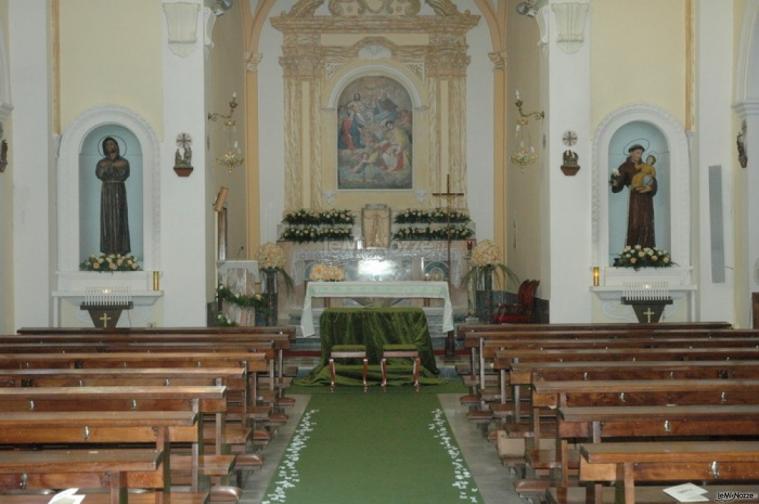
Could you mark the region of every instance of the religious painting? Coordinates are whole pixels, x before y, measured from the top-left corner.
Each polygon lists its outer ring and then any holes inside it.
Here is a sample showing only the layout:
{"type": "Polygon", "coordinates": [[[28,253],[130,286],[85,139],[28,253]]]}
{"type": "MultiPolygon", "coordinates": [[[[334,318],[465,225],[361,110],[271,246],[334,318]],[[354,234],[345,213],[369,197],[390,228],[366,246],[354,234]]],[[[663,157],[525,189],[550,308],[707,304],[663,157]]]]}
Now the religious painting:
{"type": "Polygon", "coordinates": [[[385,76],[364,76],[355,80],[344,89],[338,102],[337,173],[339,190],[411,190],[413,186],[413,142],[412,133],[413,119],[411,98],[408,92],[399,82],[385,76]]]}
{"type": "Polygon", "coordinates": [[[625,125],[616,132],[611,141],[609,165],[610,173],[609,181],[611,194],[609,205],[609,234],[610,238],[609,251],[611,259],[622,251],[626,246],[633,247],[669,249],[670,244],[669,213],[669,157],[668,144],[662,132],[649,123],[635,122],[625,125]]]}
{"type": "Polygon", "coordinates": [[[389,207],[385,205],[366,205],[362,210],[362,234],[366,248],[388,248],[390,244],[391,232],[391,211],[389,207]]]}

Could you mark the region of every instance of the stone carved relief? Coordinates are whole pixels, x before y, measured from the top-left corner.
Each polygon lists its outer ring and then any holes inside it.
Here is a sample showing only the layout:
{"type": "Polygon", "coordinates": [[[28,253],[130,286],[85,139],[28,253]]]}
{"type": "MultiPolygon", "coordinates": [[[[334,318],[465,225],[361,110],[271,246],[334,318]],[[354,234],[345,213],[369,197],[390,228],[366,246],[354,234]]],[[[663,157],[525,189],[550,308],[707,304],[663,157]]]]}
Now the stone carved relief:
{"type": "Polygon", "coordinates": [[[329,94],[346,73],[355,71],[357,62],[365,61],[367,66],[377,66],[376,61],[394,72],[406,74],[417,95],[425,95],[424,102],[414,105],[424,111],[427,123],[422,134],[426,135],[428,150],[425,161],[429,168],[426,180],[416,179],[414,190],[436,191],[448,172],[457,190],[466,190],[466,74],[470,59],[467,53],[466,33],[479,23],[479,17],[468,12],[460,12],[451,0],[425,0],[436,15],[419,15],[421,0],[329,0],[330,15],[316,15],[316,11],[325,4],[324,0],[300,0],[290,11],[271,19],[272,26],[283,33],[284,41],[280,63],[283,68],[285,83],[286,207],[290,209],[306,206],[317,208],[326,203],[324,193],[331,191],[324,180],[323,164],[330,159],[323,157],[323,145],[330,145],[332,132],[325,130],[323,114],[334,105],[321,102],[323,89],[329,94]],[[382,35],[386,33],[428,34],[429,43],[422,45],[399,45],[382,35]],[[351,46],[322,45],[323,36],[328,33],[345,34],[367,34],[351,46]],[[448,116],[448,126],[444,132],[440,123],[444,116],[448,116]],[[449,92],[445,103],[439,102],[444,88],[449,92]],[[303,124],[308,125],[308,131],[303,131],[303,124]]]}
{"type": "Polygon", "coordinates": [[[420,0],[330,0],[328,6],[330,13],[336,16],[386,15],[395,16],[413,16],[418,14],[421,8],[421,4],[420,0]]]}

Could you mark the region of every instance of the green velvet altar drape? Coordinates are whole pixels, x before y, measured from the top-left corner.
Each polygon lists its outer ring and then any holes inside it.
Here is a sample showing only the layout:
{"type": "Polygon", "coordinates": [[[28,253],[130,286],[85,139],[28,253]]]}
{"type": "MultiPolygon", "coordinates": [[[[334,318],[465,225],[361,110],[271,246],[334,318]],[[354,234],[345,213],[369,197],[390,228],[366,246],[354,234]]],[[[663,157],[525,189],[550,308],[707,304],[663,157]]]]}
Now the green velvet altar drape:
{"type": "MultiPolygon", "coordinates": [[[[344,345],[357,344],[366,346],[370,366],[368,378],[372,381],[379,381],[380,374],[379,367],[383,346],[387,344],[414,344],[419,351],[422,367],[422,383],[432,384],[441,382],[434,377],[439,373],[436,365],[425,312],[419,308],[397,308],[331,308],[324,311],[320,319],[321,349],[321,362],[308,377],[299,382],[304,385],[329,383],[328,363],[330,351],[334,345],[344,345]]],[[[338,384],[360,384],[361,366],[356,363],[343,363],[337,362],[338,384]]],[[[393,361],[388,367],[391,384],[411,383],[410,371],[411,365],[405,361],[393,361]]]]}

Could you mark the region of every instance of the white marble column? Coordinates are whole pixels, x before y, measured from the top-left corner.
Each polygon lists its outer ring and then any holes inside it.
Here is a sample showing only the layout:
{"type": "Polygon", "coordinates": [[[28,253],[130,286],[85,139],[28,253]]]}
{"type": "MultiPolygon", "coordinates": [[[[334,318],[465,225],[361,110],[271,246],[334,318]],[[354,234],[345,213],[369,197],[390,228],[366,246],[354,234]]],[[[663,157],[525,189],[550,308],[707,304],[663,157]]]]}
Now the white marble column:
{"type": "Polygon", "coordinates": [[[54,271],[55,229],[55,192],[52,156],[54,151],[51,124],[49,30],[49,2],[42,0],[11,0],[9,4],[9,42],[10,82],[14,97],[13,126],[13,188],[14,324],[17,328],[23,326],[47,326],[52,320],[51,288],[54,271]]]}
{"type": "Polygon", "coordinates": [[[168,326],[206,325],[207,267],[206,254],[213,254],[213,250],[207,250],[206,229],[206,210],[212,199],[206,192],[206,142],[205,91],[202,0],[175,2],[164,0],[163,47],[163,80],[164,102],[163,125],[164,136],[161,146],[161,258],[163,274],[161,286],[164,291],[164,310],[163,325],[168,326]],[[177,134],[189,133],[192,138],[194,172],[187,178],[179,178],[173,170],[177,134]]]}
{"type": "Polygon", "coordinates": [[[547,175],[547,199],[549,203],[543,223],[548,237],[548,265],[549,277],[545,283],[550,301],[550,318],[552,323],[590,322],[592,317],[591,278],[591,222],[592,216],[591,199],[591,90],[589,24],[589,0],[551,0],[538,14],[545,54],[543,67],[544,95],[542,102],[546,108],[546,155],[543,160],[547,175]],[[561,138],[567,130],[575,132],[579,142],[572,148],[579,156],[580,171],[574,176],[565,176],[560,169],[565,148],[561,138]]]}
{"type": "Polygon", "coordinates": [[[742,101],[736,107],[736,112],[741,119],[746,121],[747,127],[746,147],[748,159],[743,187],[735,189],[743,192],[742,199],[744,206],[740,209],[744,214],[739,221],[744,225],[735,232],[742,235],[742,250],[736,256],[741,262],[736,265],[736,274],[743,275],[744,291],[736,291],[737,321],[741,327],[751,327],[751,296],[753,292],[759,292],[759,200],[757,196],[759,192],[759,99],[742,101]]]}
{"type": "Polygon", "coordinates": [[[734,258],[734,229],[732,212],[734,140],[732,135],[733,115],[731,108],[733,89],[731,80],[733,60],[725,55],[732,54],[734,21],[732,9],[726,8],[722,0],[699,0],[696,4],[696,120],[693,155],[694,171],[693,182],[698,196],[692,200],[697,207],[694,211],[696,227],[693,265],[698,287],[696,319],[701,320],[716,320],[735,321],[734,284],[735,269],[734,258]],[[720,261],[719,253],[712,250],[712,233],[720,233],[719,227],[711,228],[709,172],[711,166],[720,166],[722,175],[722,205],[723,215],[721,225],[724,240],[725,280],[715,283],[712,272],[712,259],[720,261]]]}

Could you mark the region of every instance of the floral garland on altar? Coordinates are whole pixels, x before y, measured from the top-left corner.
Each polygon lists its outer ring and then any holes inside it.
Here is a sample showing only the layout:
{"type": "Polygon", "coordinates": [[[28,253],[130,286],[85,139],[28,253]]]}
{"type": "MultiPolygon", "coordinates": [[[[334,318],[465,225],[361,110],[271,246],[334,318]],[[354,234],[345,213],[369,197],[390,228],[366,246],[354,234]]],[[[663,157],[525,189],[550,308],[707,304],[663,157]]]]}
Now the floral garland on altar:
{"type": "Polygon", "coordinates": [[[283,241],[292,241],[298,243],[316,242],[325,241],[337,241],[352,240],[353,237],[352,228],[348,227],[324,227],[313,225],[309,225],[301,227],[288,227],[282,234],[280,239],[283,241]]]}
{"type": "Polygon", "coordinates": [[[217,288],[216,294],[218,300],[232,304],[242,308],[253,308],[257,311],[266,312],[268,309],[267,302],[261,294],[257,294],[249,296],[237,294],[233,293],[230,289],[220,284],[217,288]]]}
{"type": "Polygon", "coordinates": [[[455,209],[441,208],[436,208],[431,210],[423,209],[408,209],[395,215],[394,222],[400,224],[427,224],[438,223],[442,224],[449,223],[469,223],[471,220],[467,212],[455,209]]]}
{"type": "Polygon", "coordinates": [[[439,228],[432,228],[428,226],[424,228],[418,228],[410,226],[399,228],[393,235],[393,240],[404,241],[445,241],[450,237],[451,240],[468,240],[474,236],[474,231],[464,224],[452,225],[439,228]]]}
{"type": "Polygon", "coordinates": [[[322,211],[318,211],[302,208],[300,209],[286,213],[282,221],[289,225],[353,225],[355,222],[355,216],[349,209],[333,209],[322,211]]]}
{"type": "Polygon", "coordinates": [[[648,247],[642,247],[640,244],[633,247],[627,245],[620,254],[614,260],[614,267],[632,268],[638,270],[639,268],[648,267],[660,268],[673,266],[671,255],[667,250],[648,247]]]}

